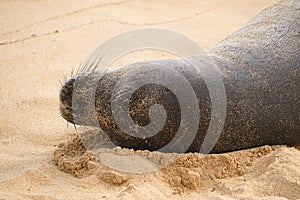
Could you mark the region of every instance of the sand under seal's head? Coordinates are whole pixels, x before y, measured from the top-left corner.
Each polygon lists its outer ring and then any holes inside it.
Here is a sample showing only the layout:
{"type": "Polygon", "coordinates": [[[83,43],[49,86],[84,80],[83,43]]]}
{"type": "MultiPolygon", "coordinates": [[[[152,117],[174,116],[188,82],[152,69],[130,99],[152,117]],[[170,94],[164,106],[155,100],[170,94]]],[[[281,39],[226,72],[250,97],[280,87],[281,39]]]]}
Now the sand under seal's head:
{"type": "MultiPolygon", "coordinates": [[[[211,154],[204,157],[197,153],[193,153],[183,154],[179,157],[171,164],[157,171],[145,174],[135,174],[117,171],[106,166],[97,160],[83,145],[79,137],[76,134],[71,141],[60,144],[55,151],[53,160],[56,166],[61,170],[77,177],[93,177],[102,184],[129,186],[147,178],[145,177],[155,177],[167,184],[172,188],[174,193],[180,193],[192,190],[204,190],[208,188],[214,188],[220,186],[221,180],[241,176],[250,176],[251,173],[257,169],[253,166],[258,164],[260,159],[275,158],[274,152],[287,147],[281,146],[265,146],[257,148],[222,154],[211,154]]],[[[160,160],[171,155],[166,153],[143,151],[135,151],[127,149],[122,149],[117,147],[105,150],[113,154],[120,154],[120,151],[125,151],[131,154],[152,156],[153,159],[160,160]]],[[[266,165],[271,163],[266,160],[266,165]]],[[[264,166],[264,163],[259,164],[264,166]]]]}

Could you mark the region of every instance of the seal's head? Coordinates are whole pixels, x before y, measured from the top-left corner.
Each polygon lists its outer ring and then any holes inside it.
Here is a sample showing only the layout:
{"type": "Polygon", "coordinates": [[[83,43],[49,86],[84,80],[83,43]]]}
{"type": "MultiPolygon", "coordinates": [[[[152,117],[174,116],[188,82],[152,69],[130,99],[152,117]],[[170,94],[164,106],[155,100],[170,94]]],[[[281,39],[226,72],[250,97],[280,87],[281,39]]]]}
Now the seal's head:
{"type": "Polygon", "coordinates": [[[79,125],[92,126],[99,126],[99,123],[96,117],[95,98],[95,94],[97,86],[99,83],[99,75],[96,73],[81,73],[73,76],[66,81],[62,87],[60,91],[60,103],[59,108],[61,116],[66,120],[71,123],[79,125]]]}

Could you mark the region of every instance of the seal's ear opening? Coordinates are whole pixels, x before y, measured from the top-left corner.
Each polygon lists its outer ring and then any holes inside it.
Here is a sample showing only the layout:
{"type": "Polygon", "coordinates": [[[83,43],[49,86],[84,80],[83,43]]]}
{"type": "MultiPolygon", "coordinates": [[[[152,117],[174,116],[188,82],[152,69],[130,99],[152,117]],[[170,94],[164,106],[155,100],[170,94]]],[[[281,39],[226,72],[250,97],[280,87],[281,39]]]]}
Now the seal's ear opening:
{"type": "Polygon", "coordinates": [[[68,80],[67,80],[60,90],[60,103],[59,108],[61,116],[69,122],[74,123],[74,118],[72,112],[72,98],[73,88],[75,80],[76,79],[72,78],[68,80]]]}

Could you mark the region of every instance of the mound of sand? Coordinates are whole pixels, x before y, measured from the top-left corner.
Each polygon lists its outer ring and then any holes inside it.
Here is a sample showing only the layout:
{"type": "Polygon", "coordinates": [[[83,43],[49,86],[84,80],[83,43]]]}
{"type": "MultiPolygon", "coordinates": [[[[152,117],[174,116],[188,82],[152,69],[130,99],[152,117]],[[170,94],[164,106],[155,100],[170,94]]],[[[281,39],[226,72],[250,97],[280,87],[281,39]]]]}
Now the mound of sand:
{"type": "MultiPolygon", "coordinates": [[[[200,155],[197,153],[189,153],[180,155],[173,163],[157,171],[145,174],[135,174],[117,171],[104,165],[84,147],[79,137],[75,135],[70,141],[60,144],[55,151],[53,161],[58,168],[63,171],[69,173],[78,178],[82,178],[93,177],[99,184],[108,185],[121,188],[125,186],[127,189],[121,195],[137,197],[135,186],[140,184],[142,178],[149,185],[155,186],[156,191],[162,185],[168,185],[171,189],[173,194],[180,194],[181,197],[191,195],[196,192],[204,197],[210,193],[216,195],[229,196],[248,199],[249,198],[257,199],[259,197],[284,197],[290,199],[297,199],[300,195],[300,152],[291,147],[281,146],[264,146],[256,148],[221,154],[200,155]],[[288,159],[293,159],[293,161],[287,163],[288,159]]],[[[162,157],[168,157],[168,153],[163,153],[143,151],[135,151],[127,149],[123,149],[123,151],[138,155],[147,154],[160,154],[160,156],[155,155],[155,158],[161,160],[162,157]]],[[[106,150],[113,154],[119,154],[120,148],[117,147],[113,149],[106,150]]],[[[155,191],[150,189],[147,193],[150,194],[155,191]]]]}

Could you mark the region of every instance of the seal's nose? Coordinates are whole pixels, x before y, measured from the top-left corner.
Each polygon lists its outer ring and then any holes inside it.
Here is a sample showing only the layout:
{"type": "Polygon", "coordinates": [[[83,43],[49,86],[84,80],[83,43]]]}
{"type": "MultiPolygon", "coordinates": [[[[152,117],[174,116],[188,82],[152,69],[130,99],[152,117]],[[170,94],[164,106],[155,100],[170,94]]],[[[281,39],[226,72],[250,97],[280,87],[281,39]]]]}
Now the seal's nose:
{"type": "Polygon", "coordinates": [[[70,79],[66,81],[64,85],[62,87],[60,93],[60,102],[59,109],[62,117],[68,121],[72,123],[74,123],[74,121],[72,111],[72,99],[73,87],[75,79],[74,78],[70,78],[70,79]]]}

